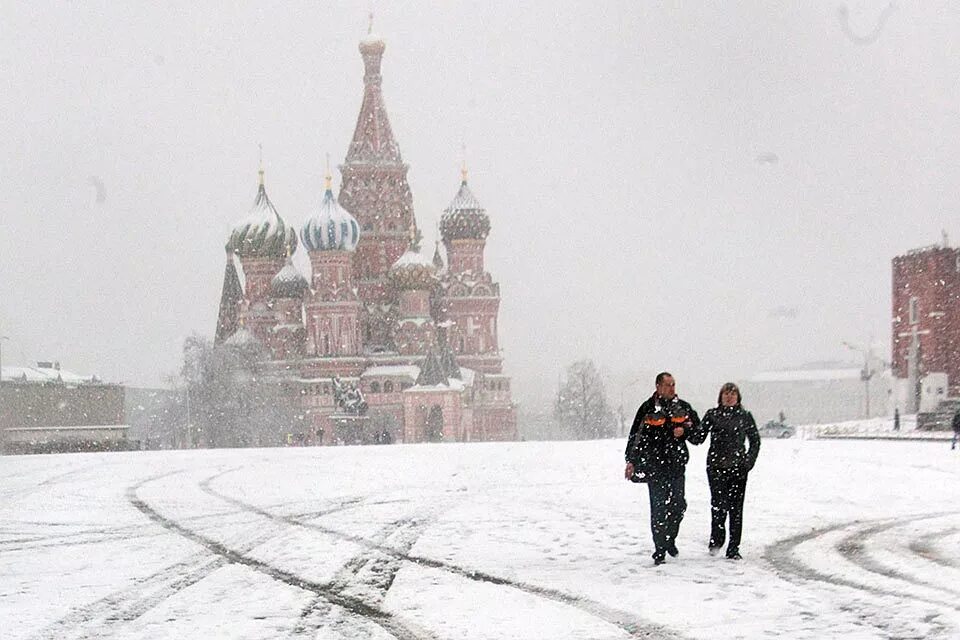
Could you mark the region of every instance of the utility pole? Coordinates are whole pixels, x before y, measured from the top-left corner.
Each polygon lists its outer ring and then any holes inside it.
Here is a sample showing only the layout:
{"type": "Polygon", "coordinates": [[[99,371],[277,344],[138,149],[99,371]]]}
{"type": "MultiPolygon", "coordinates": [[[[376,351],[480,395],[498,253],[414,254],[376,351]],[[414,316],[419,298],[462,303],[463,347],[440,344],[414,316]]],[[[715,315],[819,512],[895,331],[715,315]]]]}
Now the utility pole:
{"type": "Polygon", "coordinates": [[[872,346],[864,347],[854,345],[845,341],[842,344],[849,349],[858,352],[862,354],[864,363],[860,373],[860,379],[864,382],[865,396],[865,410],[866,418],[871,418],[870,397],[870,381],[874,375],[883,371],[890,364],[874,356],[872,346]]]}

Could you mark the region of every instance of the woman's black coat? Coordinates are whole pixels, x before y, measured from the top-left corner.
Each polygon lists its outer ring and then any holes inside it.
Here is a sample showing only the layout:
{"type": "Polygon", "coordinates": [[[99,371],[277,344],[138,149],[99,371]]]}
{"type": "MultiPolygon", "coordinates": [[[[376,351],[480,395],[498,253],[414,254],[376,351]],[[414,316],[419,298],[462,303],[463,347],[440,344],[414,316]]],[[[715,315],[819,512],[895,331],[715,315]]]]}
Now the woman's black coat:
{"type": "Polygon", "coordinates": [[[701,421],[699,429],[689,435],[689,441],[694,444],[701,444],[710,434],[710,444],[707,459],[707,469],[722,469],[741,468],[748,471],[752,469],[756,461],[760,447],[760,438],[755,421],[751,413],[738,404],[733,407],[720,406],[708,410],[701,421]],[[749,449],[745,449],[745,443],[749,439],[749,449]]]}

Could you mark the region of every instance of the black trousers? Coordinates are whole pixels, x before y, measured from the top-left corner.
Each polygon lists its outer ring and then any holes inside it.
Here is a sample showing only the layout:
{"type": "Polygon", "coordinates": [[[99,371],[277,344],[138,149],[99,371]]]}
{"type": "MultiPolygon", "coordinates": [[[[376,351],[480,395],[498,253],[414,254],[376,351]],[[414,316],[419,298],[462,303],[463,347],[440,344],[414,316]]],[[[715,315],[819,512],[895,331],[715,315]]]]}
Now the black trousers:
{"type": "Polygon", "coordinates": [[[711,512],[712,518],[711,533],[709,545],[713,547],[722,547],[726,537],[725,525],[729,515],[729,543],[727,547],[727,555],[739,552],[742,531],[743,509],[748,470],[741,468],[720,469],[708,468],[707,473],[711,494],[711,512]]]}
{"type": "Polygon", "coordinates": [[[679,476],[651,479],[648,483],[650,502],[650,511],[651,527],[655,550],[654,557],[663,557],[669,547],[674,545],[683,516],[687,506],[685,499],[685,478],[682,472],[679,476]]]}

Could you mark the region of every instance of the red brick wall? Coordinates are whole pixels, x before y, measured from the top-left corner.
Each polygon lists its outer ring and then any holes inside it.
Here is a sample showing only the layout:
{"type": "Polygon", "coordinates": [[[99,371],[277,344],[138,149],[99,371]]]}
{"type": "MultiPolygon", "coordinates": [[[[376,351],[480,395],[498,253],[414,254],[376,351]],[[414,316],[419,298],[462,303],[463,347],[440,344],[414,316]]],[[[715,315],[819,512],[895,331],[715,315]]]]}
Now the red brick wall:
{"type": "Polygon", "coordinates": [[[958,269],[959,249],[946,247],[931,247],[895,257],[892,262],[892,367],[895,377],[906,378],[908,373],[908,359],[911,339],[910,334],[915,325],[910,322],[910,299],[916,298],[916,323],[921,351],[921,373],[946,372],[949,378],[949,395],[956,396],[960,390],[960,273],[958,269]]]}

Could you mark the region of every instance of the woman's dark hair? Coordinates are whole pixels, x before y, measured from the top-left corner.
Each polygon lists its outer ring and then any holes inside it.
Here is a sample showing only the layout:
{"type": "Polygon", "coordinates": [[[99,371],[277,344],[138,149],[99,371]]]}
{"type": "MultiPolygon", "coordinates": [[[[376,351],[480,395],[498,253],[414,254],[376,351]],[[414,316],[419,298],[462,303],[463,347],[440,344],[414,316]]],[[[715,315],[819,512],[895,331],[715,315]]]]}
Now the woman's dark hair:
{"type": "Polygon", "coordinates": [[[722,386],[718,395],[717,402],[718,406],[722,405],[722,396],[724,392],[728,391],[732,391],[736,392],[737,398],[737,404],[741,404],[742,398],[740,391],[737,385],[731,382],[727,382],[722,386]]]}

